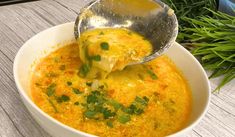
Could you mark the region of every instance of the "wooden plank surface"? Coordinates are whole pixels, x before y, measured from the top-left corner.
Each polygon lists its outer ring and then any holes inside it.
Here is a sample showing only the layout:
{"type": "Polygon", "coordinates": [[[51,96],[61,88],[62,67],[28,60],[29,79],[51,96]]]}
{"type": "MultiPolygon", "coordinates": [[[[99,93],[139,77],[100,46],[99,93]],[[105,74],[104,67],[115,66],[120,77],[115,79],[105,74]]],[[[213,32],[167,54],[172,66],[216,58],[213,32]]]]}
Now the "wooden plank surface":
{"type": "MultiPolygon", "coordinates": [[[[20,98],[14,82],[12,69],[14,57],[21,46],[32,36],[41,31],[53,26],[64,23],[74,21],[81,8],[91,1],[89,0],[43,0],[34,2],[13,5],[0,7],[0,137],[50,137],[35,121],[24,106],[20,98]]],[[[235,81],[233,81],[220,92],[212,95],[210,106],[206,115],[200,123],[185,136],[192,137],[212,136],[219,137],[235,137],[235,81]]],[[[210,81],[213,89],[214,89],[218,83],[218,78],[210,81]]]]}

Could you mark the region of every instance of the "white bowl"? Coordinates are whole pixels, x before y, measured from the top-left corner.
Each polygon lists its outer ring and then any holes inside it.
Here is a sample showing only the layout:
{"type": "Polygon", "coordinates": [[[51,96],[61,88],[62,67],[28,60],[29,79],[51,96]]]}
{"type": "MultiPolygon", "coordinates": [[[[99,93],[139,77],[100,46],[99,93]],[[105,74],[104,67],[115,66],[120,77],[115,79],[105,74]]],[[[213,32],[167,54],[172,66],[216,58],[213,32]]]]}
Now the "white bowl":
{"type": "MultiPolygon", "coordinates": [[[[29,84],[33,67],[38,60],[46,55],[51,52],[64,45],[62,43],[74,40],[74,36],[73,31],[74,27],[73,22],[56,26],[48,29],[36,35],[26,42],[20,49],[15,57],[13,70],[14,72],[14,78],[18,89],[22,99],[27,108],[39,124],[50,134],[55,137],[79,137],[77,136],[86,137],[90,137],[94,135],[92,135],[76,130],[70,127],[63,124],[51,117],[36,106],[31,99],[29,84]]],[[[192,113],[190,119],[185,128],[169,136],[181,136],[191,129],[201,120],[205,113],[208,107],[210,96],[210,88],[206,73],[198,61],[194,57],[194,56],[180,45],[175,43],[166,53],[173,61],[182,72],[188,82],[190,86],[192,91],[193,101],[192,113]]]]}

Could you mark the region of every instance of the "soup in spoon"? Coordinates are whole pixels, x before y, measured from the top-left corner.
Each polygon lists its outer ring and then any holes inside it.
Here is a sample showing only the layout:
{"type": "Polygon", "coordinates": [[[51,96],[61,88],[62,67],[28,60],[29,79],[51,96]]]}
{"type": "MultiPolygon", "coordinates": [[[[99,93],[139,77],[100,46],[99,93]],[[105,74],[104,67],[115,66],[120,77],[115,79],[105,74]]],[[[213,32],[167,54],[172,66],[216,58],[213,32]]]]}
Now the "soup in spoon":
{"type": "Polygon", "coordinates": [[[152,53],[152,44],[143,37],[136,33],[126,29],[116,28],[104,28],[102,29],[96,29],[87,31],[83,33],[80,37],[78,41],[80,49],[80,56],[81,60],[84,64],[81,69],[80,74],[81,76],[91,78],[103,78],[107,76],[111,71],[121,70],[129,64],[132,63],[139,62],[145,57],[152,53]],[[89,71],[83,71],[87,69],[89,71]]]}

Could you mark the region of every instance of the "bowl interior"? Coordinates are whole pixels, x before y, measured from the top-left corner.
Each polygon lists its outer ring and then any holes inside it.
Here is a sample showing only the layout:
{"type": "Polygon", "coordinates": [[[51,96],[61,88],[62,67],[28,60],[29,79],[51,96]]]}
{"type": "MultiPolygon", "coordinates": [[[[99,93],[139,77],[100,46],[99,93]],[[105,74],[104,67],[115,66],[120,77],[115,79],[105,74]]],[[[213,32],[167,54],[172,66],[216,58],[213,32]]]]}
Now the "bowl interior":
{"type": "MultiPolygon", "coordinates": [[[[74,22],[68,23],[53,27],[38,34],[33,37],[24,44],[18,52],[14,62],[14,76],[16,84],[23,99],[25,101],[33,108],[38,111],[39,110],[36,105],[34,105],[31,99],[30,90],[29,86],[31,75],[35,65],[39,60],[41,58],[47,55],[51,52],[63,46],[63,43],[66,43],[70,41],[74,41],[74,22]]],[[[189,129],[199,121],[205,113],[209,101],[210,91],[209,83],[206,74],[198,61],[186,50],[181,46],[176,43],[172,46],[171,46],[167,52],[165,52],[173,61],[181,71],[191,87],[193,99],[193,103],[192,114],[189,121],[184,129],[178,132],[174,135],[180,134],[189,129]]],[[[46,117],[48,115],[42,112],[38,114],[46,117]]],[[[72,131],[71,128],[67,128],[67,129],[72,131]]]]}

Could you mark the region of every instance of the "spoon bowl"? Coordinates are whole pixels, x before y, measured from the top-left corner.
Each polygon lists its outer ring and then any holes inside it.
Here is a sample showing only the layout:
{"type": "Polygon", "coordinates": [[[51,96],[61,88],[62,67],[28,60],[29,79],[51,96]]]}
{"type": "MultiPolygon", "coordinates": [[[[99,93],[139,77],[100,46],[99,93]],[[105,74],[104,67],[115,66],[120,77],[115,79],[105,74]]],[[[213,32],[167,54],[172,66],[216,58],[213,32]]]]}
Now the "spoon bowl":
{"type": "Polygon", "coordinates": [[[75,38],[78,39],[83,32],[89,30],[99,28],[125,28],[136,32],[141,35],[151,43],[153,47],[152,53],[144,58],[138,62],[134,62],[128,65],[138,64],[146,62],[151,60],[159,56],[166,50],[175,42],[178,32],[178,22],[173,10],[168,6],[159,0],[100,0],[89,3],[84,9],[82,9],[75,22],[74,30],[75,38]]]}

